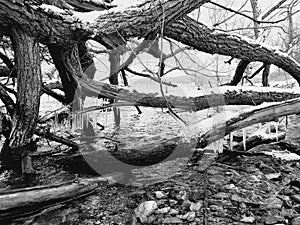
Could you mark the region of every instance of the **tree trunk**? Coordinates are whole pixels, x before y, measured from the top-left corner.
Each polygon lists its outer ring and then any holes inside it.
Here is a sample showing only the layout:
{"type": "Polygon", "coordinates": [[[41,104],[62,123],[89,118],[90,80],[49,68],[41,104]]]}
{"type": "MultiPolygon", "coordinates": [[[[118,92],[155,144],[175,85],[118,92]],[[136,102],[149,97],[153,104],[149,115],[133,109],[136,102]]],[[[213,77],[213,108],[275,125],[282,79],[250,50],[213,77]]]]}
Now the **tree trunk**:
{"type": "Polygon", "coordinates": [[[39,107],[40,103],[41,81],[41,76],[39,44],[33,37],[27,35],[23,30],[12,28],[11,33],[11,38],[15,55],[17,71],[17,99],[15,111],[12,120],[12,129],[9,137],[4,144],[2,151],[2,159],[3,163],[10,168],[19,169],[21,168],[23,173],[29,173],[33,171],[30,164],[26,168],[21,165],[10,164],[13,158],[26,162],[28,162],[27,154],[35,149],[35,144],[32,139],[38,118],[39,107]]]}

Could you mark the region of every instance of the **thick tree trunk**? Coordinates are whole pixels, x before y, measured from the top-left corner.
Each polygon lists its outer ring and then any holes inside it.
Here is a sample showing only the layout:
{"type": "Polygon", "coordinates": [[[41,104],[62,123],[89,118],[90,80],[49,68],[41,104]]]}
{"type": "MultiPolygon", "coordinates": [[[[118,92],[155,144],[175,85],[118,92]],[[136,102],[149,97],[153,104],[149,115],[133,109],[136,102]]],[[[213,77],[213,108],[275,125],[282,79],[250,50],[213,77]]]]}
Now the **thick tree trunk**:
{"type": "Polygon", "coordinates": [[[195,48],[195,49],[212,54],[217,54],[226,55],[248,61],[258,61],[275,65],[289,73],[300,84],[300,64],[290,58],[284,53],[274,49],[267,48],[252,41],[238,36],[232,35],[222,32],[217,32],[211,29],[187,16],[184,16],[167,26],[164,33],[170,38],[195,48]]]}
{"type": "MultiPolygon", "coordinates": [[[[33,37],[27,35],[23,30],[12,28],[11,33],[11,37],[15,54],[17,73],[17,99],[15,111],[12,120],[12,128],[10,136],[6,141],[2,150],[2,160],[5,165],[11,168],[20,168],[20,165],[11,165],[10,163],[13,158],[21,159],[25,162],[28,162],[27,153],[35,149],[35,144],[32,139],[38,118],[39,107],[40,103],[41,81],[41,76],[39,44],[33,37]]],[[[29,173],[33,171],[29,164],[28,168],[23,167],[22,170],[25,173],[29,173]]]]}

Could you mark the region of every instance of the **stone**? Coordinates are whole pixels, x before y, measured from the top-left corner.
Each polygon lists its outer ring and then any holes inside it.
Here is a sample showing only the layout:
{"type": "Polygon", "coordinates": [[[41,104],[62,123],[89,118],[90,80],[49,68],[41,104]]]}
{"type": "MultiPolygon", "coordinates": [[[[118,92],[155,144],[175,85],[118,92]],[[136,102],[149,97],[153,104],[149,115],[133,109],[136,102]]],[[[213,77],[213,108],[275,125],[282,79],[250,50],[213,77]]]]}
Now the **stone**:
{"type": "Polygon", "coordinates": [[[156,212],[160,214],[165,214],[169,212],[170,208],[171,207],[163,207],[165,208],[158,209],[156,212]]]}
{"type": "Polygon", "coordinates": [[[282,216],[270,216],[272,215],[268,216],[265,218],[265,224],[269,225],[276,224],[281,223],[279,222],[284,222],[285,220],[286,219],[282,216]]]}
{"type": "Polygon", "coordinates": [[[162,224],[181,224],[184,222],[182,220],[176,217],[170,217],[172,218],[169,217],[167,218],[165,218],[162,222],[162,224]]]}
{"type": "Polygon", "coordinates": [[[192,203],[194,202],[191,203],[190,208],[191,211],[195,211],[195,212],[200,210],[203,204],[202,201],[198,201],[197,203],[192,203]]]}
{"type": "Polygon", "coordinates": [[[180,212],[174,209],[170,209],[169,214],[172,215],[178,215],[179,213],[180,212]]]}
{"type": "Polygon", "coordinates": [[[230,197],[229,196],[229,194],[228,193],[220,192],[216,194],[212,197],[219,199],[222,199],[230,197]]]}
{"type": "Polygon", "coordinates": [[[165,198],[167,196],[161,191],[155,191],[154,193],[156,198],[159,199],[165,198]]]}
{"type": "Polygon", "coordinates": [[[148,216],[158,207],[156,202],[154,201],[147,201],[142,203],[134,210],[136,217],[140,219],[142,223],[148,222],[147,221],[147,216],[148,216]]]}
{"type": "Polygon", "coordinates": [[[186,214],[178,216],[180,219],[187,220],[191,222],[195,220],[195,216],[196,216],[195,212],[187,212],[186,214]]]}
{"type": "Polygon", "coordinates": [[[297,203],[300,203],[300,195],[298,194],[294,194],[296,195],[292,195],[291,198],[291,199],[297,203]]]}
{"type": "Polygon", "coordinates": [[[269,209],[281,209],[283,204],[283,201],[281,199],[274,197],[267,199],[264,204],[264,208],[269,209]]]}
{"type": "Polygon", "coordinates": [[[239,221],[241,222],[248,223],[252,223],[256,220],[255,217],[250,216],[248,217],[244,217],[239,221]]]}
{"type": "Polygon", "coordinates": [[[268,180],[276,179],[280,177],[281,175],[281,173],[270,173],[265,175],[268,180]]]}
{"type": "Polygon", "coordinates": [[[229,190],[235,189],[237,187],[235,185],[231,183],[232,184],[228,184],[224,186],[224,189],[229,190]]]}
{"type": "Polygon", "coordinates": [[[170,199],[169,202],[170,206],[172,207],[176,205],[177,203],[178,205],[178,201],[174,200],[175,199],[170,199]]]}
{"type": "Polygon", "coordinates": [[[291,225],[299,225],[300,223],[300,216],[296,216],[298,217],[294,217],[291,221],[291,225]]]}

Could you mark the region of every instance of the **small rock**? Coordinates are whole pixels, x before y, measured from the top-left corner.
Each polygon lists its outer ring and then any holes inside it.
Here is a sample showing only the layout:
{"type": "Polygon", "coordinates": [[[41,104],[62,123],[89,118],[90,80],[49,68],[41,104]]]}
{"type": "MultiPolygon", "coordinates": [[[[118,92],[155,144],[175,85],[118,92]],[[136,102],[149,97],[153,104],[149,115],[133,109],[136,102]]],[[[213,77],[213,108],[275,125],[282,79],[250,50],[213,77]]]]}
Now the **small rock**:
{"type": "Polygon", "coordinates": [[[209,207],[211,211],[223,211],[223,207],[222,206],[212,205],[209,207]]]}
{"type": "Polygon", "coordinates": [[[252,216],[248,217],[243,217],[240,221],[240,222],[249,223],[253,223],[255,221],[255,217],[250,217],[252,216]]]}
{"type": "Polygon", "coordinates": [[[298,203],[300,203],[300,195],[296,194],[297,195],[292,195],[291,198],[292,200],[298,203]]]}
{"type": "Polygon", "coordinates": [[[264,202],[265,206],[263,206],[267,209],[281,209],[283,204],[283,201],[281,199],[274,197],[267,199],[265,203],[264,202]]]}
{"type": "Polygon", "coordinates": [[[170,217],[166,218],[161,222],[164,224],[181,224],[184,222],[182,220],[176,217],[174,217],[168,218],[170,217]]]}
{"type": "Polygon", "coordinates": [[[230,197],[229,196],[229,194],[228,193],[220,192],[216,194],[212,197],[219,199],[222,199],[230,197]]]}
{"type": "Polygon", "coordinates": [[[200,210],[202,206],[202,202],[200,201],[196,202],[198,203],[192,203],[194,202],[191,203],[190,208],[191,211],[195,211],[195,212],[200,210]]]}
{"type": "Polygon", "coordinates": [[[248,181],[253,182],[260,182],[261,181],[257,176],[253,175],[249,176],[249,177],[248,181]]]}
{"type": "Polygon", "coordinates": [[[176,215],[180,213],[178,211],[174,209],[170,209],[169,214],[172,215],[176,215]]]}
{"type": "Polygon", "coordinates": [[[229,190],[236,188],[237,187],[233,184],[229,184],[227,185],[226,186],[225,184],[224,189],[229,190]]]}
{"type": "Polygon", "coordinates": [[[265,219],[265,224],[269,225],[276,224],[282,222],[286,221],[285,220],[285,218],[281,216],[267,216],[265,219]]]}
{"type": "Polygon", "coordinates": [[[186,214],[178,216],[181,220],[182,219],[190,221],[190,222],[195,220],[195,216],[196,216],[195,212],[187,212],[186,214]]]}
{"type": "Polygon", "coordinates": [[[179,202],[173,199],[171,199],[170,198],[169,203],[172,208],[174,206],[179,202]]]}
{"type": "Polygon", "coordinates": [[[300,223],[300,216],[296,216],[298,217],[294,217],[291,221],[291,225],[299,225],[300,223]]]}
{"type": "Polygon", "coordinates": [[[147,221],[147,216],[151,214],[156,208],[157,210],[157,203],[154,201],[147,201],[142,203],[134,210],[136,217],[140,218],[141,222],[144,223],[147,221]]]}
{"type": "Polygon", "coordinates": [[[161,191],[155,191],[154,194],[155,192],[155,197],[158,199],[164,198],[167,196],[161,191]]]}
{"type": "Polygon", "coordinates": [[[269,173],[271,174],[267,174],[265,175],[268,180],[276,179],[280,177],[281,175],[281,173],[269,173]]]}
{"type": "Polygon", "coordinates": [[[186,200],[187,199],[187,195],[186,191],[180,191],[178,195],[176,195],[176,199],[179,201],[186,200]]]}
{"type": "Polygon", "coordinates": [[[165,207],[163,208],[159,209],[155,212],[162,214],[165,214],[169,212],[170,208],[171,207],[165,207]]]}

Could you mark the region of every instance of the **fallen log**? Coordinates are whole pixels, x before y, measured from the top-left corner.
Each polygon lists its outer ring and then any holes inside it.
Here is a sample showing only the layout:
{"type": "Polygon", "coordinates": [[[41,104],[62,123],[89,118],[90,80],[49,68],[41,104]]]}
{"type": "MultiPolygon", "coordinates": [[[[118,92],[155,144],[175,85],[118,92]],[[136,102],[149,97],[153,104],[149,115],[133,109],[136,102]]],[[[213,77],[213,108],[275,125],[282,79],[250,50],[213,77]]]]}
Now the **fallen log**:
{"type": "Polygon", "coordinates": [[[104,182],[113,182],[113,177],[108,176],[106,177],[101,177],[86,179],[80,179],[77,181],[45,186],[41,186],[11,190],[0,191],[0,223],[5,224],[10,221],[31,216],[37,214],[41,211],[59,204],[64,204],[75,199],[85,196],[92,193],[104,182]]]}
{"type": "MultiPolygon", "coordinates": [[[[265,87],[244,88],[234,87],[227,87],[223,86],[212,89],[205,90],[206,94],[199,90],[199,96],[191,97],[174,96],[170,95],[166,97],[171,107],[178,108],[183,108],[192,111],[197,111],[213,107],[225,105],[258,105],[267,102],[277,102],[300,97],[300,94],[289,90],[280,89],[265,87]]],[[[111,98],[133,103],[137,106],[143,106],[163,108],[167,108],[167,104],[164,98],[157,95],[159,94],[150,94],[137,92],[136,90],[128,88],[122,88],[112,85],[99,82],[84,77],[79,79],[80,85],[86,96],[97,97],[111,98]]]]}
{"type": "Polygon", "coordinates": [[[272,121],[276,120],[280,117],[300,113],[300,98],[277,103],[259,105],[241,112],[229,114],[228,112],[224,112],[203,120],[193,125],[188,127],[177,137],[158,143],[155,145],[151,144],[131,149],[122,149],[116,143],[106,152],[92,151],[87,153],[65,156],[59,159],[61,163],[67,166],[70,170],[77,169],[77,172],[85,172],[83,164],[90,166],[90,169],[97,173],[103,169],[122,170],[125,168],[128,170],[135,167],[132,166],[146,166],[158,163],[167,160],[171,160],[180,157],[190,157],[196,148],[204,148],[211,143],[223,138],[231,132],[259,123],[272,121]]]}

